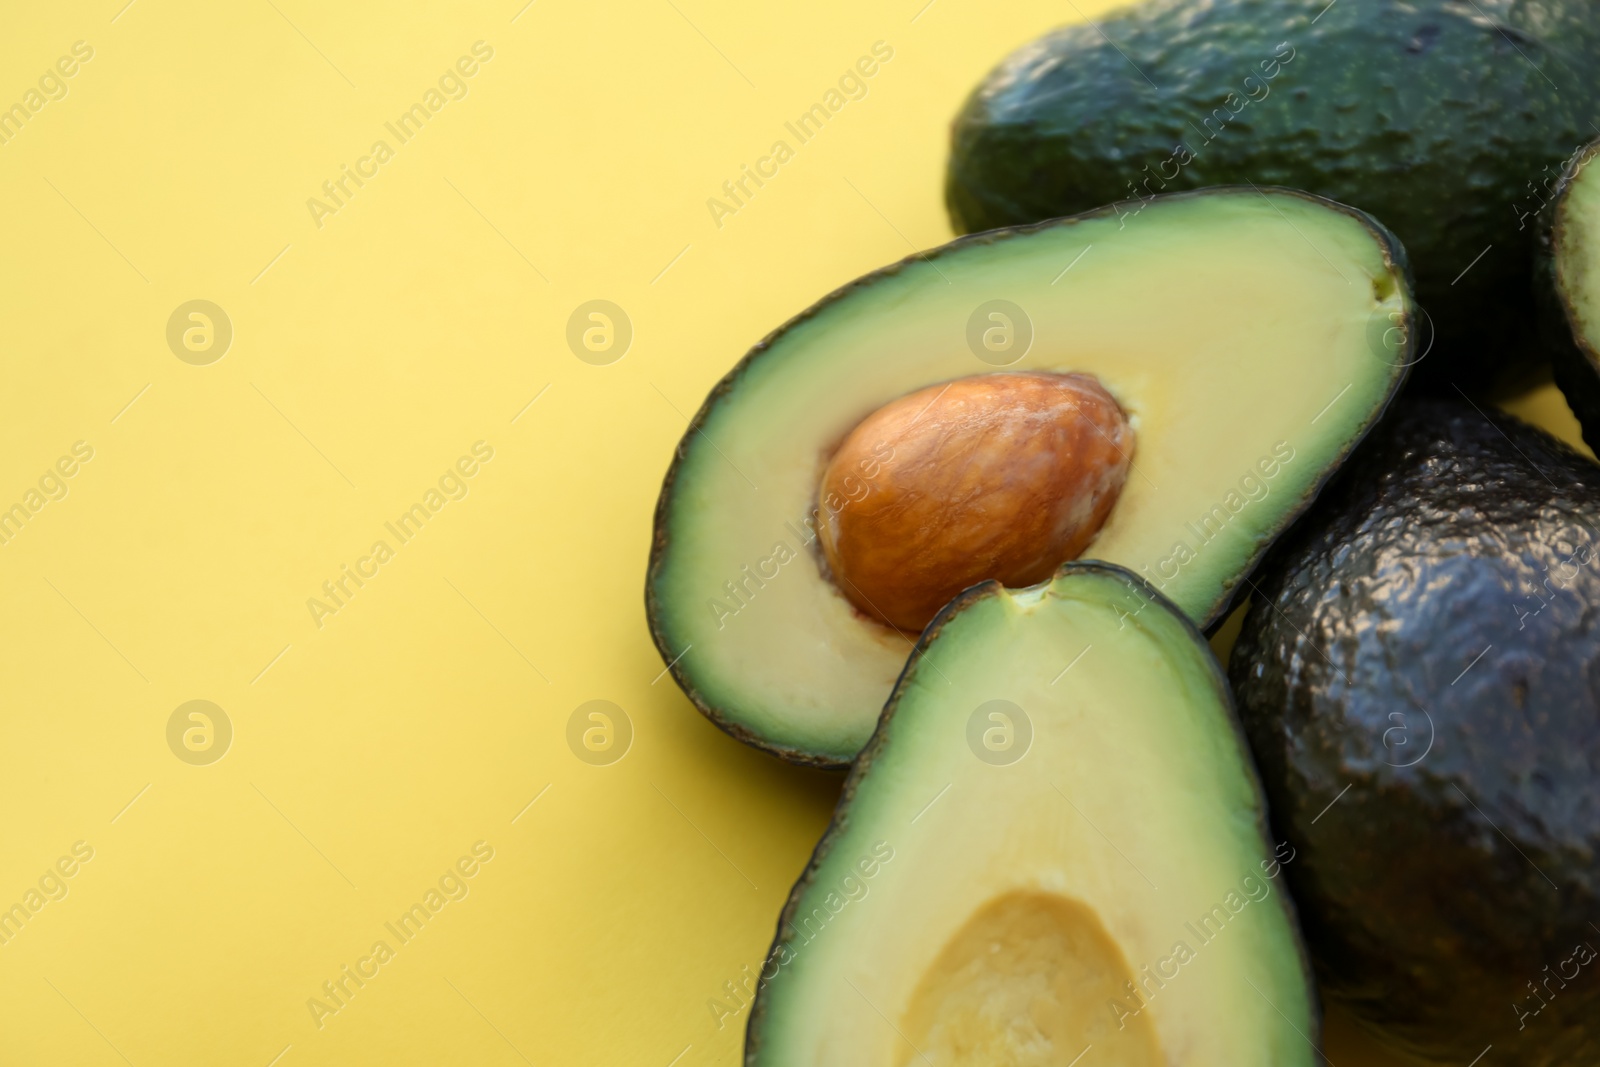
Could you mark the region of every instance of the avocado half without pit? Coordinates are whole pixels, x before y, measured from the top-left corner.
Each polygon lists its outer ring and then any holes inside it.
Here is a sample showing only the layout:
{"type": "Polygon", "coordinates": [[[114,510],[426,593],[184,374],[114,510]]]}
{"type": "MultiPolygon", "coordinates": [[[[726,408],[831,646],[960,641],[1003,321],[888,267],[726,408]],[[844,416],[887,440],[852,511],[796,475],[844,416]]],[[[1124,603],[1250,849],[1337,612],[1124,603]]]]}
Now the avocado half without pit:
{"type": "Polygon", "coordinates": [[[1316,1003],[1281,874],[1296,863],[1293,850],[1268,843],[1261,794],[1219,666],[1195,626],[1146,583],[1115,565],[1074,562],[1045,584],[1014,592],[989,581],[962,594],[930,625],[850,775],[832,823],[786,905],[755,993],[744,1054],[747,1067],[979,1065],[1286,1067],[1318,1064],[1316,1003]]]}
{"type": "Polygon", "coordinates": [[[735,736],[797,762],[847,764],[865,743],[919,630],[950,597],[986,578],[1025,587],[1075,556],[1119,563],[1144,577],[1200,627],[1217,622],[1270,542],[1296,517],[1391,401],[1414,356],[1413,308],[1401,248],[1381,225],[1359,211],[1292,190],[1226,187],[1153,198],[1134,216],[1121,205],[1044,223],[970,236],[868,275],[836,291],[765,338],[714,388],[679,445],[658,503],[645,600],[654,638],[678,683],[707,717],[735,736]]]}

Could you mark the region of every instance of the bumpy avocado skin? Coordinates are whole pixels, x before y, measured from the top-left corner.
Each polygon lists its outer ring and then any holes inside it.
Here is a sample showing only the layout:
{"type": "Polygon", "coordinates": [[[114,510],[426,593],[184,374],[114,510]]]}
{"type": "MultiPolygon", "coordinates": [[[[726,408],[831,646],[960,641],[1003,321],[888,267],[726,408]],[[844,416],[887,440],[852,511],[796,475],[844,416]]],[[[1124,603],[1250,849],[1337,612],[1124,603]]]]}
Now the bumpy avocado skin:
{"type": "Polygon", "coordinates": [[[1300,852],[1289,874],[1323,990],[1347,1002],[1367,1025],[1416,1056],[1466,1064],[1492,1043],[1499,1061],[1538,1066],[1600,1060],[1600,879],[1600,715],[1600,468],[1525,424],[1457,402],[1429,399],[1407,404],[1374,433],[1297,530],[1273,549],[1232,657],[1230,675],[1280,836],[1300,852]]]}
{"type": "Polygon", "coordinates": [[[1591,76],[1600,13],[1564,0],[1536,3],[1482,0],[1151,0],[1098,23],[1068,26],[1012,54],[978,86],[954,122],[945,194],[953,223],[961,233],[1023,223],[1154,193],[1224,183],[1274,184],[1304,189],[1362,209],[1384,222],[1406,245],[1416,272],[1418,300],[1432,319],[1439,341],[1412,379],[1426,388],[1477,384],[1513,375],[1539,355],[1526,341],[1532,306],[1528,283],[1536,215],[1562,160],[1593,136],[1600,82],[1591,76]]]}
{"type": "Polygon", "coordinates": [[[1569,290],[1575,280],[1563,276],[1558,266],[1558,256],[1575,254],[1574,244],[1581,239],[1568,220],[1569,192],[1578,179],[1592,182],[1600,179],[1600,173],[1589,166],[1600,153],[1600,140],[1596,140],[1567,161],[1546,207],[1541,211],[1536,250],[1535,289],[1541,333],[1550,351],[1555,380],[1582,427],[1584,439],[1592,450],[1600,451],[1600,352],[1595,348],[1600,339],[1584,335],[1573,309],[1579,295],[1569,290]]]}

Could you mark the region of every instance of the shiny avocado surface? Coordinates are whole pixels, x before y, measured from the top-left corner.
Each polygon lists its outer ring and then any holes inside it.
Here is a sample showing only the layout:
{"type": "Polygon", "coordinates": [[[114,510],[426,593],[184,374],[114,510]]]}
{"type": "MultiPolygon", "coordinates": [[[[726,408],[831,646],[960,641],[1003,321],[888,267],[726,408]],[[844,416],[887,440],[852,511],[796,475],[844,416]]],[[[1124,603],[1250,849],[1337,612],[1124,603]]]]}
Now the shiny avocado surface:
{"type": "Polygon", "coordinates": [[[1277,547],[1256,581],[1257,592],[1232,657],[1230,674],[1280,835],[1300,851],[1290,876],[1324,992],[1347,1002],[1363,1022],[1416,1055],[1467,1063],[1491,1044],[1511,1062],[1532,1065],[1594,1061],[1600,1050],[1600,788],[1600,468],[1538,430],[1458,401],[1410,402],[1374,433],[1296,531],[1277,547]]]}

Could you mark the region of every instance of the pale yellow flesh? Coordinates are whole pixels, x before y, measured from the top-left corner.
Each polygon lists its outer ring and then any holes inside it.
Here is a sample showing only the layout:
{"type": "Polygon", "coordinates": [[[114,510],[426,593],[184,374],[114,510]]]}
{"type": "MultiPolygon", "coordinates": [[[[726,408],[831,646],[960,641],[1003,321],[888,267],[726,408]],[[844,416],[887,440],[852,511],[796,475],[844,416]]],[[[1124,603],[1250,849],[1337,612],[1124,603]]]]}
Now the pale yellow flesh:
{"type": "Polygon", "coordinates": [[[1358,220],[1296,197],[1245,193],[1160,202],[1134,218],[1090,220],[1026,237],[1025,255],[1013,240],[914,265],[789,331],[748,369],[690,444],[678,473],[667,551],[655,589],[663,609],[657,621],[701,698],[772,744],[846,760],[864,743],[910,647],[909,639],[858,614],[826,578],[801,535],[828,451],[862,418],[889,400],[934,382],[995,370],[967,347],[967,319],[979,303],[1001,297],[1024,308],[1036,333],[1030,352],[1010,368],[1093,373],[1126,409],[1138,434],[1133,469],[1110,519],[1084,557],[1116,562],[1144,575],[1193,616],[1211,611],[1292,508],[1326,473],[1323,456],[1340,453],[1354,426],[1364,426],[1389,393],[1396,374],[1373,344],[1405,306],[1377,240],[1358,220]]]}
{"type": "Polygon", "coordinates": [[[853,898],[824,922],[810,921],[788,946],[792,958],[764,986],[758,1063],[766,1067],[1066,1065],[1090,1046],[1102,1065],[1182,1064],[1186,1067],[1275,1067],[1314,1062],[1309,987],[1284,902],[1283,874],[1261,837],[1253,773],[1231,728],[1205,651],[1164,608],[1139,609],[1138,598],[1078,597],[1084,588],[1117,580],[1089,578],[1057,597],[999,595],[968,610],[929,650],[851,802],[844,828],[834,830],[794,921],[829,907],[828,894],[853,898]],[[1008,766],[984,764],[969,749],[966,728],[972,710],[994,699],[1011,700],[1028,714],[1035,735],[1025,756],[1008,766]],[[886,845],[893,856],[866,879],[852,865],[886,845]],[[1143,1010],[1124,987],[1135,980],[1144,995],[1143,1010]],[[1180,941],[1193,956],[1175,963],[1180,941]]]}
{"type": "Polygon", "coordinates": [[[1271,1067],[1312,1062],[1310,993],[1283,903],[1283,877],[1261,838],[1253,773],[1228,722],[1206,650],[1164,609],[1093,589],[1119,580],[1091,576],[1063,594],[994,597],[971,608],[936,642],[898,705],[887,744],[875,754],[794,920],[799,924],[838,897],[855,897],[790,943],[791,960],[763,985],[758,1064],[768,1067],[881,1067],[886,1064],[1068,1064],[1089,1045],[1098,1045],[1098,1064],[1271,1067]],[[1035,733],[1026,756],[1004,767],[978,761],[965,736],[971,710],[996,698],[1022,706],[1035,733]],[[1145,970],[1171,959],[1179,941],[1193,954],[1159,983],[1145,970]],[[1130,978],[1147,991],[1143,1006],[1120,989],[1123,1011],[1112,1008],[1112,990],[1130,978]],[[858,877],[856,861],[888,852],[872,878],[858,877]]]}
{"type": "Polygon", "coordinates": [[[1600,189],[1595,174],[1589,172],[1595,157],[1592,152],[1585,155],[1581,170],[1567,186],[1560,206],[1561,246],[1557,267],[1572,324],[1580,334],[1594,344],[1600,340],[1600,189]]]}
{"type": "Polygon", "coordinates": [[[1135,975],[1091,909],[1060,894],[1021,890],[989,901],[953,936],[927,971],[910,1001],[897,1067],[919,1062],[979,1067],[999,1061],[1017,1067],[1041,1067],[1068,1063],[1072,1041],[1081,1039],[1086,1049],[1098,1046],[1104,1059],[1127,1067],[1155,1067],[1162,1063],[1149,1013],[1114,1018],[1103,1006],[1115,999],[1128,1000],[1124,984],[1135,975]]]}

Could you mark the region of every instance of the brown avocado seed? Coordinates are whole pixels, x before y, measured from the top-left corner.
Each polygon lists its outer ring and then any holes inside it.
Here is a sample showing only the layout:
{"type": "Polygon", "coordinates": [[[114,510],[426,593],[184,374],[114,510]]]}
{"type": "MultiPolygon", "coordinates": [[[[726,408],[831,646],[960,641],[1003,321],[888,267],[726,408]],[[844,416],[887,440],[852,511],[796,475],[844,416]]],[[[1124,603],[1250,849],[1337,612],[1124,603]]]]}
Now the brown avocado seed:
{"type": "Polygon", "coordinates": [[[960,591],[988,578],[1014,588],[1044,581],[1062,563],[1081,554],[1097,534],[1125,483],[1134,446],[1134,432],[1114,398],[1091,375],[1036,372],[982,374],[928,387],[893,400],[866,417],[846,437],[825,468],[819,491],[819,529],[822,548],[836,584],[856,608],[903,631],[919,631],[960,591]]]}

